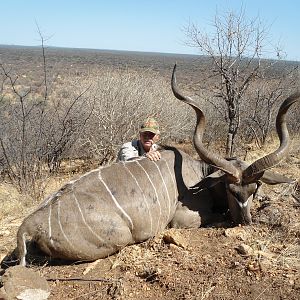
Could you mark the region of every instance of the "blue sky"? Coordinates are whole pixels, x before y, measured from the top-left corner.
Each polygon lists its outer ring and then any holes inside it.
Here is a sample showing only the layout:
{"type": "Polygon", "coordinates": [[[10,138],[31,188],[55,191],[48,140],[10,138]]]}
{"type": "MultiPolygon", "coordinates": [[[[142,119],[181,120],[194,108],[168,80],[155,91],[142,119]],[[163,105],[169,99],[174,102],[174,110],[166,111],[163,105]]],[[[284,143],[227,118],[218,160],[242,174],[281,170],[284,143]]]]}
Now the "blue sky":
{"type": "Polygon", "coordinates": [[[210,23],[213,19],[217,10],[222,13],[231,10],[239,11],[242,5],[248,18],[260,17],[266,24],[271,26],[270,31],[270,38],[275,44],[279,41],[286,53],[286,59],[293,60],[300,60],[300,1],[292,0],[251,0],[245,1],[229,0],[97,0],[1,0],[0,5],[1,13],[0,44],[27,45],[40,45],[36,23],[40,28],[44,37],[50,37],[46,44],[53,46],[84,48],[106,49],[197,54],[196,50],[187,46],[184,42],[185,38],[183,27],[187,25],[189,21],[196,23],[199,28],[210,31],[210,23]]]}

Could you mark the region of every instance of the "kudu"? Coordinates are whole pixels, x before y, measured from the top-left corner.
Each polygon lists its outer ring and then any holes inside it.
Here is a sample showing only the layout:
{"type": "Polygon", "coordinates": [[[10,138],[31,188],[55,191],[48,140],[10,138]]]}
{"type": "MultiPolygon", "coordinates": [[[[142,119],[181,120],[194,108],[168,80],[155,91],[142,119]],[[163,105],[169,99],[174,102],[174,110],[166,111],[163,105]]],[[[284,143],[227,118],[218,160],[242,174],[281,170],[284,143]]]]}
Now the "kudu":
{"type": "MultiPolygon", "coordinates": [[[[201,110],[193,100],[182,95],[176,87],[175,66],[172,77],[172,89],[176,97],[190,105],[195,109],[197,116],[197,121],[194,137],[195,146],[201,160],[195,160],[182,151],[169,147],[162,151],[162,158],[155,163],[145,158],[139,158],[131,161],[115,163],[109,166],[98,168],[65,185],[59,190],[44,200],[38,208],[24,220],[18,231],[17,238],[17,252],[20,260],[20,264],[25,265],[26,247],[26,237],[30,236],[40,249],[51,257],[72,260],[88,261],[109,256],[127,245],[143,241],[154,236],[164,230],[168,224],[175,227],[199,227],[205,218],[205,213],[209,212],[205,204],[210,208],[220,200],[212,198],[216,194],[220,195],[221,205],[227,208],[227,197],[221,194],[227,190],[229,208],[235,221],[244,223],[250,220],[249,213],[250,199],[257,186],[257,181],[266,177],[264,171],[275,164],[286,155],[289,140],[284,117],[289,106],[298,98],[300,94],[295,94],[286,100],[278,113],[277,122],[281,144],[280,148],[272,154],[246,167],[240,161],[228,161],[210,153],[203,145],[202,138],[204,127],[204,116],[201,110]],[[195,193],[189,187],[197,186],[203,193],[195,193]],[[220,170],[226,174],[220,176],[220,170]],[[208,185],[208,189],[202,188],[208,185]]],[[[275,179],[269,178],[270,184],[275,179]]]]}

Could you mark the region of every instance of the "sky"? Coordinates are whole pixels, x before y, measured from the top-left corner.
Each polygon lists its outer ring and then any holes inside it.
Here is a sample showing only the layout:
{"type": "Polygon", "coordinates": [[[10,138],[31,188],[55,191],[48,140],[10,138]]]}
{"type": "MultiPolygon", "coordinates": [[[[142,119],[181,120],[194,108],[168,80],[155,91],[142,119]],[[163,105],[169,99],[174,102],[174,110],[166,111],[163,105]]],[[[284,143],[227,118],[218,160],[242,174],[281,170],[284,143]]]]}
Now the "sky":
{"type": "Polygon", "coordinates": [[[269,39],[271,43],[280,44],[286,55],[287,60],[300,60],[300,1],[294,0],[189,0],[69,0],[0,0],[1,19],[0,34],[0,44],[35,46],[41,44],[38,29],[39,28],[47,46],[138,51],[189,54],[200,54],[197,49],[190,47],[186,44],[186,36],[183,29],[190,23],[196,24],[199,29],[210,32],[212,21],[217,13],[222,14],[231,11],[239,12],[243,8],[246,18],[252,19],[258,17],[269,27],[269,39]]]}

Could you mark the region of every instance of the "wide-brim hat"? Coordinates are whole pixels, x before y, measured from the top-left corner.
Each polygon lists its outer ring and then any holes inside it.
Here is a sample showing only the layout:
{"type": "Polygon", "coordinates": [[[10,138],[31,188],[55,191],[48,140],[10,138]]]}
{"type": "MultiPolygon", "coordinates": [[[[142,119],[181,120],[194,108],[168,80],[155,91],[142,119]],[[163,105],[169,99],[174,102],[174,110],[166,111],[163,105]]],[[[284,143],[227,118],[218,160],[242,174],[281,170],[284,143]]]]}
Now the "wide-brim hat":
{"type": "Polygon", "coordinates": [[[152,117],[148,117],[141,125],[139,133],[146,132],[151,132],[155,134],[159,134],[160,133],[159,129],[159,125],[157,121],[153,118],[152,117]]]}

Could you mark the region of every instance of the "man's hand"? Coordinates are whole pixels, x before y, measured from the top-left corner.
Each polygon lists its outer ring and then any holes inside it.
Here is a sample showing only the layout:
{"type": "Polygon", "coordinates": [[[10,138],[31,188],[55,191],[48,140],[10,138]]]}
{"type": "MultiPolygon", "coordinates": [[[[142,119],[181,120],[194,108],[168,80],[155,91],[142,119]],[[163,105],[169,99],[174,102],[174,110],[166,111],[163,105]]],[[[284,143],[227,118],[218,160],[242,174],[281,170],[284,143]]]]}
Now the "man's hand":
{"type": "Polygon", "coordinates": [[[146,152],[145,156],[152,161],[156,161],[160,160],[161,156],[161,153],[158,151],[151,151],[147,153],[146,152]]]}

